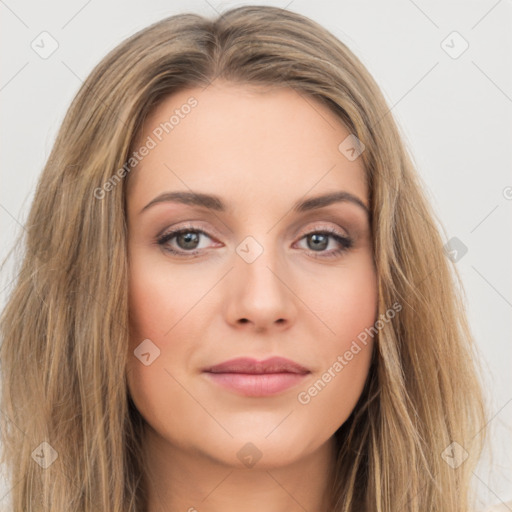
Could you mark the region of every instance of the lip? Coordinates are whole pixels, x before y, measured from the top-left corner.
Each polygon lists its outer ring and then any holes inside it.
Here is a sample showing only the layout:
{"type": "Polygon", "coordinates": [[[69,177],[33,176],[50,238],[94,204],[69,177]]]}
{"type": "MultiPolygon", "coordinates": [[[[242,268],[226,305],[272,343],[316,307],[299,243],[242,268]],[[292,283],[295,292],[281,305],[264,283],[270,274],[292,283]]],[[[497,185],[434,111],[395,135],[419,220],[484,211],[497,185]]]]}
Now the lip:
{"type": "Polygon", "coordinates": [[[271,396],[284,391],[300,383],[310,372],[307,368],[289,359],[278,357],[273,357],[262,361],[250,358],[235,358],[204,369],[203,373],[211,380],[221,386],[246,396],[271,396]]]}
{"type": "Polygon", "coordinates": [[[252,358],[244,357],[240,357],[223,362],[205,369],[203,371],[214,373],[234,373],[257,374],[280,373],[289,373],[302,374],[309,373],[308,369],[292,360],[281,357],[273,357],[260,361],[252,358]]]}

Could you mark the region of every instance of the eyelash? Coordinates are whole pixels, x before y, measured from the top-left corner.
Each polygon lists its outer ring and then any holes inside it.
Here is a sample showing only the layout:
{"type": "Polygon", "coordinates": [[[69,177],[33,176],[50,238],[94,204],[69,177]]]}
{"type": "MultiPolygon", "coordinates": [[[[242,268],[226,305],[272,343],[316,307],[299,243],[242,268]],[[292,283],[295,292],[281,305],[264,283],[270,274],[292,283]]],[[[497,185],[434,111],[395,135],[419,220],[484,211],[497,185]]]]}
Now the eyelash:
{"type": "MultiPolygon", "coordinates": [[[[156,239],[156,243],[166,251],[176,256],[185,258],[189,257],[193,257],[199,254],[202,249],[197,249],[194,251],[175,250],[165,246],[170,240],[183,233],[191,232],[204,235],[211,238],[206,232],[193,226],[187,226],[165,233],[156,239]]],[[[330,236],[340,244],[340,248],[328,252],[323,255],[319,255],[314,251],[308,251],[312,253],[312,257],[324,259],[334,258],[349,250],[353,245],[353,239],[340,235],[337,231],[332,228],[324,228],[306,233],[299,239],[301,240],[310,235],[317,234],[326,235],[330,236]]]]}

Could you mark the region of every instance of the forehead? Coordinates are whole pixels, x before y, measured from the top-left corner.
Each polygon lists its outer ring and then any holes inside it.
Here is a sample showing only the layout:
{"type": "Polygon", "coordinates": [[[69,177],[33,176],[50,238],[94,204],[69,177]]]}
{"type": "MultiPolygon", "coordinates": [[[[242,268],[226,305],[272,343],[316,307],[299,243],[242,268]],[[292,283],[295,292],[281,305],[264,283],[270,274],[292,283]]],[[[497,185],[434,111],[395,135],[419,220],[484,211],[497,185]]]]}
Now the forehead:
{"type": "Polygon", "coordinates": [[[358,196],[367,204],[366,178],[362,159],[350,160],[337,148],[350,133],[337,116],[324,105],[312,98],[291,88],[273,89],[215,81],[206,88],[190,88],[169,96],[158,105],[145,120],[133,149],[151,146],[130,173],[128,199],[141,207],[156,194],[172,190],[190,190],[214,193],[226,197],[235,202],[258,197],[260,202],[282,202],[288,198],[290,203],[305,195],[315,195],[322,192],[343,189],[358,196]]]}

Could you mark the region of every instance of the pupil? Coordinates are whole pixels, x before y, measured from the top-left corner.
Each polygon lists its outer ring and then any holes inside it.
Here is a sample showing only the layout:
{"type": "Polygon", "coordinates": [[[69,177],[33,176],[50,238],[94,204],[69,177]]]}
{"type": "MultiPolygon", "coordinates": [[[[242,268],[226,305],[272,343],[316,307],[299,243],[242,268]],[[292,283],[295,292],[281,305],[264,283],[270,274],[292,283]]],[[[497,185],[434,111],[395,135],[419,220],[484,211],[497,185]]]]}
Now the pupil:
{"type": "Polygon", "coordinates": [[[187,232],[187,233],[180,234],[178,237],[178,243],[183,240],[184,244],[184,248],[192,249],[196,247],[193,245],[198,243],[199,235],[196,233],[187,232]]]}
{"type": "Polygon", "coordinates": [[[312,234],[314,235],[309,235],[311,236],[310,240],[314,242],[313,248],[317,248],[324,249],[327,247],[328,243],[328,239],[326,235],[320,234],[312,234]],[[324,241],[320,240],[320,244],[316,244],[319,240],[319,238],[322,239],[322,237],[324,241]]]}

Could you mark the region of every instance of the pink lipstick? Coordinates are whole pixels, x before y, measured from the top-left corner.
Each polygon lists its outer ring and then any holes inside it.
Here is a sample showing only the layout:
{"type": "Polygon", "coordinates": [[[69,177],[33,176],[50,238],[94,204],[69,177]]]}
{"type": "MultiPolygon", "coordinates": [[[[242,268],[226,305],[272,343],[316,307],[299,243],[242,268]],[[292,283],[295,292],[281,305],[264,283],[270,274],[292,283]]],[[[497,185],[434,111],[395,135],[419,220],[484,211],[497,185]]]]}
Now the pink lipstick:
{"type": "Polygon", "coordinates": [[[273,357],[262,361],[249,358],[236,358],[204,369],[203,371],[209,379],[221,386],[246,396],[261,397],[274,395],[284,391],[296,385],[304,379],[310,372],[307,368],[291,360],[280,357],[273,357]]]}

